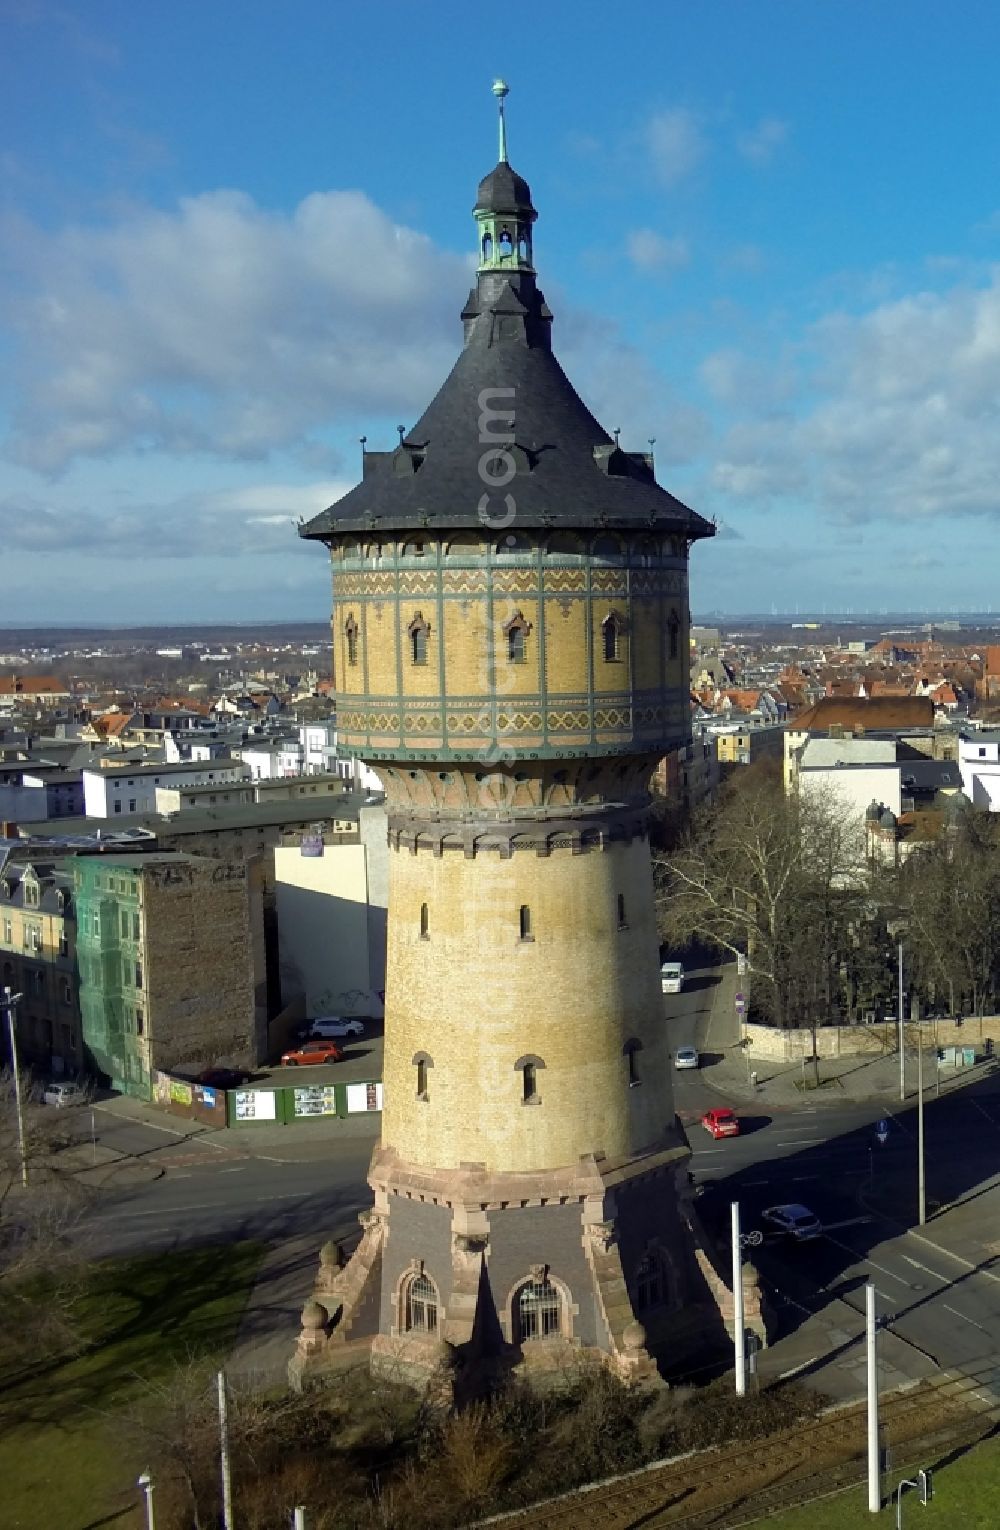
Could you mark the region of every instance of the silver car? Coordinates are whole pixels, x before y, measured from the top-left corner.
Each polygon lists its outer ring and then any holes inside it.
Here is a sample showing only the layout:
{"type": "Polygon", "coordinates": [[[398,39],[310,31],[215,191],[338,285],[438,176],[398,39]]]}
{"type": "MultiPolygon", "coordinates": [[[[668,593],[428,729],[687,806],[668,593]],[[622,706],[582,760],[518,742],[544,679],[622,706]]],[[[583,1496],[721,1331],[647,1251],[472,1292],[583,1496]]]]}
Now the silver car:
{"type": "Polygon", "coordinates": [[[42,1094],[43,1103],[53,1105],[60,1108],[83,1104],[87,1101],[89,1094],[87,1087],[79,1082],[71,1081],[61,1081],[48,1084],[42,1094]]]}
{"type": "Polygon", "coordinates": [[[696,1048],[685,1046],[677,1049],[674,1056],[674,1063],[675,1069],[680,1070],[698,1069],[700,1065],[700,1057],[696,1048]]]}

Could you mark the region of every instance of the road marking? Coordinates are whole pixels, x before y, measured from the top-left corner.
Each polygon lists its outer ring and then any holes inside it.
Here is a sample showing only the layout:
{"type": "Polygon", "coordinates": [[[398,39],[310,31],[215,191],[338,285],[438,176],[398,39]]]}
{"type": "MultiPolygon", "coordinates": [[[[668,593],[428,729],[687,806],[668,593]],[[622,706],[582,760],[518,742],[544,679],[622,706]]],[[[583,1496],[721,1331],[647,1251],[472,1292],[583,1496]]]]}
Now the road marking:
{"type": "Polygon", "coordinates": [[[815,1355],[788,1370],[779,1374],[779,1379],[788,1379],[798,1374],[814,1363],[820,1356],[815,1355]]]}
{"type": "Polygon", "coordinates": [[[841,1240],[832,1237],[831,1241],[854,1256],[857,1262],[867,1265],[900,1284],[906,1285],[908,1289],[916,1289],[905,1278],[870,1259],[866,1258],[841,1240]]]}
{"type": "Polygon", "coordinates": [[[985,1117],[993,1126],[997,1126],[997,1123],[993,1117],[978,1100],[970,1095],[969,1098],[971,1102],[985,1117]]]}
{"type": "Polygon", "coordinates": [[[947,1304],[943,1303],[942,1305],[945,1309],[985,1334],[988,1334],[988,1330],[965,1314],[947,1304]]]}
{"type": "Polygon", "coordinates": [[[951,1284],[950,1277],[949,1277],[938,1272],[905,1254],[901,1254],[901,1258],[906,1262],[925,1273],[932,1275],[933,1277],[946,1283],[951,1284]]]}
{"type": "Polygon", "coordinates": [[[780,1140],[776,1142],[775,1146],[812,1145],[817,1145],[825,1139],[821,1137],[794,1139],[790,1139],[780,1140]]]}
{"type": "Polygon", "coordinates": [[[109,1106],[98,1103],[92,1108],[99,1109],[111,1116],[117,1121],[127,1126],[147,1127],[180,1138],[200,1135],[196,1133],[192,1133],[170,1128],[161,1124],[122,1114],[109,1106]]]}
{"type": "Polygon", "coordinates": [[[817,1112],[817,1107],[809,1107],[789,1112],[790,1115],[809,1114],[813,1114],[817,1112]]]}
{"type": "Polygon", "coordinates": [[[743,1183],[745,1188],[766,1186],[772,1182],[770,1180],[764,1179],[765,1180],[749,1181],[744,1181],[743,1183]]]}
{"type": "Polygon", "coordinates": [[[805,1175],[795,1176],[792,1178],[792,1182],[798,1183],[817,1180],[819,1176],[814,1174],[812,1175],[805,1175]]]}
{"type": "Polygon", "coordinates": [[[911,1230],[908,1235],[928,1245],[938,1252],[953,1259],[974,1274],[982,1276],[1000,1284],[1000,1275],[995,1273],[980,1266],[929,1238],[924,1235],[911,1230]]]}
{"type": "Polygon", "coordinates": [[[704,1156],[723,1152],[724,1150],[716,1148],[711,1149],[704,1148],[700,1149],[692,1149],[692,1156],[704,1156]]]}
{"type": "Polygon", "coordinates": [[[248,1166],[244,1164],[235,1167],[225,1168],[218,1171],[221,1174],[244,1172],[248,1166]]]}

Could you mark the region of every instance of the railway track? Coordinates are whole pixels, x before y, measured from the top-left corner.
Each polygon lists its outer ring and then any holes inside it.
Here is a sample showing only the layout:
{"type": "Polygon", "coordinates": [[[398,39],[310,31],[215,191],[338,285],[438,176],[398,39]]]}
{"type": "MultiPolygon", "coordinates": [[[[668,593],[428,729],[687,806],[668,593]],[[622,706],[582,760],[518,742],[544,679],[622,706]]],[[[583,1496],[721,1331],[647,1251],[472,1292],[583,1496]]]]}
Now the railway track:
{"type": "MultiPolygon", "coordinates": [[[[636,1530],[707,1530],[752,1525],[772,1513],[865,1480],[865,1405],[855,1404],[802,1424],[778,1437],[713,1449],[668,1461],[484,1523],[512,1530],[636,1530]]],[[[946,1378],[882,1398],[881,1418],[883,1442],[896,1458],[922,1453],[929,1458],[956,1444],[972,1442],[992,1427],[992,1419],[965,1380],[946,1378]]]]}

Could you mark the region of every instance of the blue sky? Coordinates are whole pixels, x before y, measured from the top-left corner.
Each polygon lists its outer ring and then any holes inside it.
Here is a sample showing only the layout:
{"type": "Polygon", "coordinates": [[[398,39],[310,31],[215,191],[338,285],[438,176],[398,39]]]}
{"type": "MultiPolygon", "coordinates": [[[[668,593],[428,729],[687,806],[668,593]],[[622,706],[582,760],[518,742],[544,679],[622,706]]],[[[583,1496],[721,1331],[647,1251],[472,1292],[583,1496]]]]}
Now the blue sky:
{"type": "Polygon", "coordinates": [[[1000,6],[974,0],[947,9],[937,0],[665,0],[642,4],[549,0],[526,10],[411,0],[211,0],[5,0],[0,25],[0,534],[2,622],[268,620],[327,616],[329,586],[323,551],[297,542],[293,527],[355,481],[360,433],[377,447],[423,410],[461,344],[458,316],[470,284],[474,187],[496,158],[492,77],[509,78],[510,160],[530,180],[537,209],[535,260],[555,318],[556,350],[591,407],[635,449],[655,436],[659,480],[722,527],[691,559],[694,611],[989,609],[1000,564],[1000,122],[995,108],[1000,6]]]}

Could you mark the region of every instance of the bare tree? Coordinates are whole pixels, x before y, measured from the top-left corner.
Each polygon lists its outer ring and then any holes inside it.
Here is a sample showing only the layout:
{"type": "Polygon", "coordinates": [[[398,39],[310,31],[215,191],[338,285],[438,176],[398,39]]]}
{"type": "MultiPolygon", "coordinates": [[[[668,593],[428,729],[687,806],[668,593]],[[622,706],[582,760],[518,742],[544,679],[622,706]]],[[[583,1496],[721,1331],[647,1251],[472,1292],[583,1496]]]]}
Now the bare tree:
{"type": "Polygon", "coordinates": [[[777,781],[749,776],[730,780],[717,805],[699,816],[682,847],[657,862],[658,909],[663,937],[678,944],[696,937],[749,962],[753,1007],[779,1026],[806,1025],[813,1029],[833,1017],[843,1000],[842,961],[852,942],[849,930],[869,915],[872,893],[864,855],[863,828],[836,798],[815,794],[786,796],[777,781]]]}

